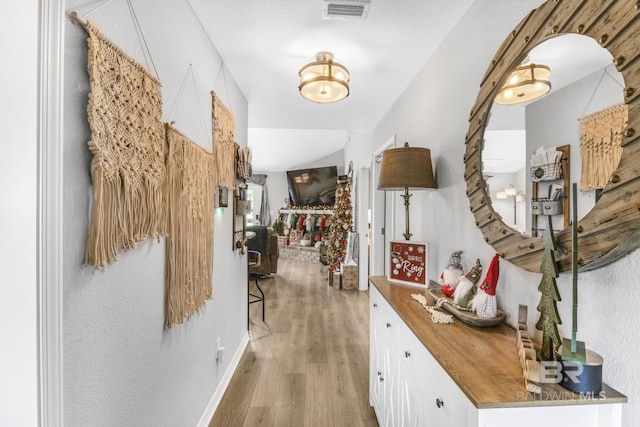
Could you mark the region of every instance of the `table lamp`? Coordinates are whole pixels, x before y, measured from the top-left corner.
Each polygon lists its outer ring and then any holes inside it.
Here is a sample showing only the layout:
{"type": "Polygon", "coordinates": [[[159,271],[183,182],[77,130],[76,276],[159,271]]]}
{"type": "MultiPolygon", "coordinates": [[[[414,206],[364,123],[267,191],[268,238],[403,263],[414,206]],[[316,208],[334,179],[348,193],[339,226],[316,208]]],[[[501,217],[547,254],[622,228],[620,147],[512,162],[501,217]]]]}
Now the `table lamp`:
{"type": "Polygon", "coordinates": [[[404,194],[401,194],[404,200],[405,211],[406,231],[403,235],[406,240],[410,240],[409,211],[409,200],[411,196],[408,190],[419,190],[424,189],[437,188],[436,182],[433,174],[430,150],[426,148],[418,147],[409,147],[409,143],[406,141],[403,147],[390,149],[384,151],[382,157],[378,186],[379,190],[393,191],[404,190],[404,194]]]}

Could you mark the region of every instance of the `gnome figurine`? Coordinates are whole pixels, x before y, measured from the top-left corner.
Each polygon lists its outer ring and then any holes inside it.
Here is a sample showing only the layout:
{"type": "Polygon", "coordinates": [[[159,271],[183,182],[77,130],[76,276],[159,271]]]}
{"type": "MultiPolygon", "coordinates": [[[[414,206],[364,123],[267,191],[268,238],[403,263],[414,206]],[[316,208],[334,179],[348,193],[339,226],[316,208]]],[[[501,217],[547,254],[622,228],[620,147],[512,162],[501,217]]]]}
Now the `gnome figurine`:
{"type": "Polygon", "coordinates": [[[440,282],[442,286],[442,291],[444,295],[451,298],[457,285],[464,273],[461,263],[461,255],[463,251],[459,250],[460,251],[454,251],[451,255],[447,266],[441,274],[440,277],[440,282]]]}
{"type": "Polygon", "coordinates": [[[497,316],[496,287],[499,275],[499,255],[495,254],[492,260],[484,280],[478,289],[477,293],[471,301],[472,311],[475,311],[479,317],[486,318],[493,318],[497,316]]]}
{"type": "Polygon", "coordinates": [[[466,275],[461,278],[454,291],[453,298],[454,304],[464,309],[469,309],[471,299],[476,295],[476,286],[482,274],[482,266],[480,261],[478,258],[475,265],[468,271],[466,275]]]}

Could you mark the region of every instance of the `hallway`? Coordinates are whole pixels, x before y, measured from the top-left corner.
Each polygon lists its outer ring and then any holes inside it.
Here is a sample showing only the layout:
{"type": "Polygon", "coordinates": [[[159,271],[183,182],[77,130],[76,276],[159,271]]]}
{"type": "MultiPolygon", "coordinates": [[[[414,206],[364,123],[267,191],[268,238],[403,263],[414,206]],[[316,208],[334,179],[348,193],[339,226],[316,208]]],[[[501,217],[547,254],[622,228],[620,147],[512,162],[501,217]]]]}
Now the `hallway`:
{"type": "Polygon", "coordinates": [[[266,322],[261,321],[262,304],[250,304],[250,341],[209,427],[254,426],[378,426],[375,415],[369,404],[368,379],[369,351],[369,298],[366,292],[336,290],[326,284],[326,273],[321,273],[319,264],[279,258],[278,275],[259,281],[266,296],[266,322]]]}

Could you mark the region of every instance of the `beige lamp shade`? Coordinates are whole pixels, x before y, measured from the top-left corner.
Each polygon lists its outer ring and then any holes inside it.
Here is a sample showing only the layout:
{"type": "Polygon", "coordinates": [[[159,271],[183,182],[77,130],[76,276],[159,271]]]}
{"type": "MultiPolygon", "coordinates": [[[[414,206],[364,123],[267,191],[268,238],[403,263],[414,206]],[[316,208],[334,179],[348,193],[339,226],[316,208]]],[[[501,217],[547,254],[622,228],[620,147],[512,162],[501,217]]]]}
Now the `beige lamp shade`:
{"type": "Polygon", "coordinates": [[[429,149],[420,147],[410,147],[405,141],[405,146],[400,148],[389,149],[383,152],[378,185],[378,189],[383,190],[391,190],[420,189],[437,188],[433,173],[430,151],[429,149]]]}

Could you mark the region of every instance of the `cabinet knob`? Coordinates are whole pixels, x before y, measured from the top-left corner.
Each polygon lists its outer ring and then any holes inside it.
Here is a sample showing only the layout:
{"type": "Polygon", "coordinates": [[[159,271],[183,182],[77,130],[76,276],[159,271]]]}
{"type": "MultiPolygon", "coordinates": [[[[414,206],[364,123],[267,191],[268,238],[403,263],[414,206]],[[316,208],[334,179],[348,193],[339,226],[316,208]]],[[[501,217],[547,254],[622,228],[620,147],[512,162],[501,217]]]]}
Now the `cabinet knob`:
{"type": "Polygon", "coordinates": [[[406,358],[409,358],[411,355],[412,354],[408,351],[405,351],[404,353],[406,358]]]}
{"type": "Polygon", "coordinates": [[[373,303],[373,307],[376,308],[378,307],[377,303],[373,303]]]}
{"type": "Polygon", "coordinates": [[[442,408],[444,405],[444,403],[441,399],[437,398],[436,401],[436,405],[438,408],[442,408]]]}
{"type": "Polygon", "coordinates": [[[391,326],[391,325],[388,321],[386,324],[387,329],[388,328],[392,327],[391,326]]]}
{"type": "Polygon", "coordinates": [[[381,372],[379,371],[377,371],[377,375],[380,376],[381,376],[381,372]]]}
{"type": "Polygon", "coordinates": [[[379,381],[382,382],[384,381],[384,378],[382,377],[380,377],[379,381]]]}

